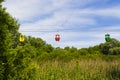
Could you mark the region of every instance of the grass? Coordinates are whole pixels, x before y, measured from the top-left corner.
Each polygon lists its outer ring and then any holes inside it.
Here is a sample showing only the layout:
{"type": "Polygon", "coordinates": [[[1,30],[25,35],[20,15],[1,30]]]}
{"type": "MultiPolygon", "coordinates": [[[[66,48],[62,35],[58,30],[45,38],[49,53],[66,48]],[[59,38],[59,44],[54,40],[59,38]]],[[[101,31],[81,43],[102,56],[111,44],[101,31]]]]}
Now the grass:
{"type": "Polygon", "coordinates": [[[37,76],[39,77],[35,80],[120,80],[120,59],[116,59],[108,60],[100,58],[94,59],[89,58],[89,59],[87,58],[85,59],[80,59],[82,60],[76,59],[74,59],[67,62],[62,61],[58,60],[44,61],[38,62],[39,68],[37,72],[37,76]]]}

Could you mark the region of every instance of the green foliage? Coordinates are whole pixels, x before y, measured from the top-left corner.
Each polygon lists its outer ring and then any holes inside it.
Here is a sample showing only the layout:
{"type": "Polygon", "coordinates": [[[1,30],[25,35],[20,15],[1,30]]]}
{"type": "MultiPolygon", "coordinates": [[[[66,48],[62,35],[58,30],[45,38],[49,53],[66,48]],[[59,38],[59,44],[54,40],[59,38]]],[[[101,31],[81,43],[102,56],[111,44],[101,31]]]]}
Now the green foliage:
{"type": "Polygon", "coordinates": [[[8,60],[9,70],[8,79],[11,80],[26,80],[36,78],[33,76],[37,75],[35,73],[37,69],[35,65],[34,67],[34,60],[36,56],[36,49],[28,44],[27,44],[23,46],[18,46],[14,51],[14,49],[9,52],[8,57],[9,55],[8,60]]]}
{"type": "Polygon", "coordinates": [[[85,55],[89,54],[89,53],[87,48],[83,48],[79,50],[80,55],[85,55]]]}
{"type": "Polygon", "coordinates": [[[5,0],[0,0],[0,3],[4,1],[5,0]]]}
{"type": "Polygon", "coordinates": [[[45,43],[42,39],[33,37],[28,36],[27,40],[28,40],[32,47],[33,45],[35,48],[39,48],[43,46],[44,44],[45,46],[45,43]]]}
{"type": "Polygon", "coordinates": [[[1,54],[5,52],[9,49],[11,45],[11,41],[10,36],[11,36],[7,27],[7,25],[4,25],[0,23],[0,33],[1,31],[0,40],[0,48],[1,54]]]}
{"type": "Polygon", "coordinates": [[[50,53],[55,49],[49,44],[47,44],[43,46],[42,49],[44,51],[48,53],[50,53]]]}
{"type": "Polygon", "coordinates": [[[106,55],[109,54],[109,49],[113,46],[111,46],[110,42],[106,42],[106,43],[100,45],[101,52],[106,55]]]}
{"type": "Polygon", "coordinates": [[[99,45],[99,49],[100,48],[102,53],[105,54],[119,54],[119,49],[115,47],[120,47],[120,42],[117,40],[113,38],[112,38],[110,42],[107,42],[103,44],[103,43],[99,45]],[[118,53],[114,52],[117,51],[118,51],[118,53]]]}
{"type": "Polygon", "coordinates": [[[120,55],[120,47],[115,47],[113,48],[112,48],[109,50],[110,54],[115,55],[120,55]]]}
{"type": "Polygon", "coordinates": [[[1,4],[0,6],[0,79],[5,80],[7,79],[7,73],[8,75],[7,69],[8,71],[8,66],[7,62],[8,62],[7,58],[6,53],[8,53],[8,50],[11,49],[12,43],[12,39],[11,38],[12,34],[10,32],[9,27],[12,26],[5,21],[8,19],[8,14],[5,10],[5,8],[2,8],[1,4]]]}

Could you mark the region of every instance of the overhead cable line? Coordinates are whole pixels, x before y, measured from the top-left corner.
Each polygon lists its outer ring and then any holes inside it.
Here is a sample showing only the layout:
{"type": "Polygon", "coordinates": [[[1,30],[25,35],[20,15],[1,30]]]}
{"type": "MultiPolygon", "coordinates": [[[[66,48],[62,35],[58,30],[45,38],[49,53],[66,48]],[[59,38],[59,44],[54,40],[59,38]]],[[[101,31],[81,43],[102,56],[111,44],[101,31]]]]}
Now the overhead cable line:
{"type": "Polygon", "coordinates": [[[92,32],[90,31],[95,32],[116,32],[114,31],[119,32],[120,30],[120,29],[110,29],[106,30],[108,29],[103,30],[95,29],[97,30],[89,29],[84,30],[86,29],[35,29],[37,30],[33,29],[25,29],[23,30],[19,30],[19,32],[58,32],[58,31],[62,32],[66,31],[64,32],[76,32],[80,31],[81,32],[88,31],[92,32]]]}

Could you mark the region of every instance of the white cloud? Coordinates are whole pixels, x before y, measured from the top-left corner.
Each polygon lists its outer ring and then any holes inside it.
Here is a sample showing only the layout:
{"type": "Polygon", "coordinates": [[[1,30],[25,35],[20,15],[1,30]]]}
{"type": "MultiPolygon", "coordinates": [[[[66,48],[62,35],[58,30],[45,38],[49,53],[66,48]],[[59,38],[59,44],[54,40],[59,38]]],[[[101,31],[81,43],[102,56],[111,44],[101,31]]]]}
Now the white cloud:
{"type": "Polygon", "coordinates": [[[113,17],[120,18],[120,6],[116,6],[114,7],[104,8],[100,9],[96,9],[88,8],[80,10],[76,10],[78,11],[78,14],[85,15],[90,15],[88,16],[93,15],[95,15],[104,17],[108,16],[109,17],[113,17]]]}
{"type": "Polygon", "coordinates": [[[113,36],[116,38],[116,36],[119,40],[119,32],[113,31],[112,30],[116,29],[120,29],[118,24],[115,28],[114,24],[113,26],[106,26],[105,28],[101,27],[93,29],[94,30],[82,31],[83,30],[77,31],[60,31],[63,29],[80,29],[86,27],[86,29],[90,27],[86,25],[96,25],[100,22],[96,22],[96,19],[95,19],[90,16],[99,16],[104,17],[108,16],[109,17],[113,17],[120,18],[120,6],[113,7],[109,8],[99,9],[86,8],[84,9],[80,8],[82,6],[99,1],[101,0],[94,1],[94,0],[52,0],[22,0],[24,1],[18,0],[6,0],[6,2],[2,4],[6,7],[7,7],[7,11],[10,12],[11,15],[17,18],[22,22],[20,27],[20,31],[26,35],[29,35],[39,37],[46,41],[46,42],[51,44],[56,47],[58,46],[62,47],[69,46],[74,46],[79,48],[83,47],[87,47],[95,45],[99,43],[104,42],[104,36],[106,32],[108,32],[113,36]],[[54,39],[56,33],[57,34],[58,32],[61,36],[61,40],[60,42],[56,42],[54,39]],[[55,30],[55,32],[42,32],[42,30],[55,30]],[[40,29],[40,32],[33,32],[31,31],[39,31],[40,29]],[[28,32],[26,30],[30,30],[31,32],[28,32]],[[87,39],[83,37],[85,37],[90,37],[87,39]],[[79,7],[79,8],[75,8],[76,6],[79,7]],[[33,20],[36,19],[36,21],[33,20]],[[41,18],[44,17],[46,18],[41,18]],[[23,32],[25,31],[27,32],[23,32]]]}
{"type": "Polygon", "coordinates": [[[108,16],[113,17],[120,18],[120,6],[117,7],[116,7],[105,9],[96,11],[97,14],[103,16],[108,16]]]}
{"type": "Polygon", "coordinates": [[[39,20],[33,23],[29,23],[23,24],[22,25],[20,28],[20,30],[27,29],[31,29],[29,30],[33,29],[31,30],[35,29],[33,30],[44,29],[59,29],[57,30],[62,29],[66,29],[64,28],[68,29],[71,29],[71,27],[75,27],[76,26],[82,28],[80,27],[85,27],[81,25],[91,25],[96,24],[96,21],[94,19],[88,18],[84,18],[78,15],[79,16],[77,16],[73,14],[72,13],[72,12],[68,14],[63,12],[57,12],[50,17],[43,20],[39,20]]]}
{"type": "Polygon", "coordinates": [[[9,14],[11,14],[17,18],[21,20],[21,19],[24,20],[29,19],[30,17],[34,17],[33,16],[38,14],[39,12],[40,14],[39,9],[38,7],[37,9],[38,5],[38,0],[26,0],[22,1],[20,0],[16,0],[12,1],[14,0],[8,0],[10,1],[7,0],[7,2],[2,4],[5,5],[7,7],[7,11],[11,13],[9,14]]]}
{"type": "Polygon", "coordinates": [[[58,1],[54,0],[23,0],[25,1],[17,0],[13,0],[15,1],[10,0],[6,0],[6,2],[2,4],[6,7],[7,7],[7,11],[9,12],[14,16],[20,20],[27,20],[32,19],[30,18],[40,15],[38,16],[42,15],[41,16],[45,14],[52,13],[53,11],[57,11],[67,9],[70,7],[68,6],[78,6],[76,5],[81,6],[88,4],[95,1],[91,0],[83,0],[85,1],[81,0],[73,0],[75,1],[71,0],[58,0],[60,1],[56,0],[58,1]]]}

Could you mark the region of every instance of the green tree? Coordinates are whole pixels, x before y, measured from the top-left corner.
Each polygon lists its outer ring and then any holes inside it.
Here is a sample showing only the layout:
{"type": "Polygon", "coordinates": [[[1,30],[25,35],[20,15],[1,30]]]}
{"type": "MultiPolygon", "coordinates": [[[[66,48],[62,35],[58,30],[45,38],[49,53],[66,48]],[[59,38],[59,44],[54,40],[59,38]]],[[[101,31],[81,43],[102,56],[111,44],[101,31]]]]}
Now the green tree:
{"type": "Polygon", "coordinates": [[[5,0],[0,0],[0,6],[1,4],[1,3],[5,0]]]}
{"type": "Polygon", "coordinates": [[[109,50],[109,51],[111,55],[120,55],[120,47],[114,47],[109,50]]]}
{"type": "Polygon", "coordinates": [[[99,47],[102,53],[105,54],[110,54],[110,48],[112,52],[112,48],[116,47],[120,47],[120,42],[117,40],[113,38],[111,38],[110,42],[103,43],[99,45],[99,47]]]}
{"type": "Polygon", "coordinates": [[[28,37],[27,39],[28,41],[31,45],[32,46],[34,46],[36,48],[40,48],[45,45],[45,43],[41,38],[37,38],[29,36],[28,37]]]}
{"type": "Polygon", "coordinates": [[[113,46],[111,46],[110,42],[107,42],[103,44],[100,44],[100,48],[102,53],[106,55],[109,54],[109,49],[113,46]]]}
{"type": "Polygon", "coordinates": [[[12,50],[13,40],[13,36],[17,31],[19,27],[18,26],[20,25],[17,24],[17,20],[16,20],[12,17],[11,16],[7,11],[6,13],[6,9],[2,7],[1,3],[5,0],[0,0],[0,79],[3,80],[7,80],[8,79],[9,69],[8,59],[9,55],[8,57],[9,51],[11,48],[12,50]]]}
{"type": "Polygon", "coordinates": [[[32,79],[30,80],[35,80],[35,75],[36,75],[35,73],[37,69],[35,65],[34,67],[34,60],[36,57],[36,47],[35,49],[32,45],[31,47],[30,44],[26,44],[23,46],[17,46],[17,48],[11,51],[8,55],[9,55],[8,59],[9,69],[8,79],[11,80],[27,80],[32,79]]]}
{"type": "Polygon", "coordinates": [[[87,48],[80,48],[82,49],[78,50],[78,53],[81,55],[85,55],[89,54],[89,53],[87,48]]]}
{"type": "Polygon", "coordinates": [[[68,47],[67,45],[64,49],[64,50],[69,51],[70,49],[69,45],[68,47]]]}
{"type": "MultiPolygon", "coordinates": [[[[8,75],[7,70],[7,66],[8,68],[7,62],[7,58],[6,53],[9,51],[7,50],[11,47],[12,41],[11,43],[12,39],[11,41],[11,35],[9,30],[8,25],[5,21],[7,17],[4,7],[3,9],[1,4],[0,2],[0,79],[5,80],[7,79],[7,73],[8,75]]],[[[1,3],[3,0],[0,0],[1,3]]]]}
{"type": "Polygon", "coordinates": [[[44,45],[42,49],[44,49],[42,50],[48,53],[50,53],[55,49],[49,44],[45,44],[47,45],[44,45]]]}

